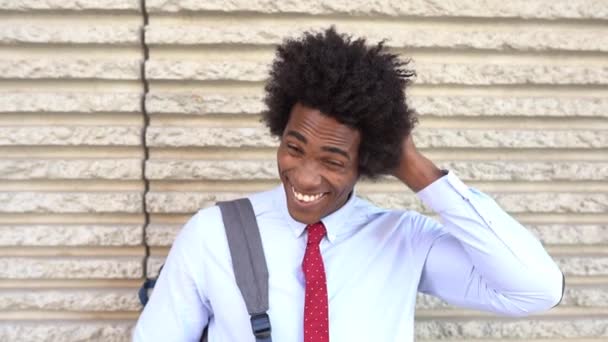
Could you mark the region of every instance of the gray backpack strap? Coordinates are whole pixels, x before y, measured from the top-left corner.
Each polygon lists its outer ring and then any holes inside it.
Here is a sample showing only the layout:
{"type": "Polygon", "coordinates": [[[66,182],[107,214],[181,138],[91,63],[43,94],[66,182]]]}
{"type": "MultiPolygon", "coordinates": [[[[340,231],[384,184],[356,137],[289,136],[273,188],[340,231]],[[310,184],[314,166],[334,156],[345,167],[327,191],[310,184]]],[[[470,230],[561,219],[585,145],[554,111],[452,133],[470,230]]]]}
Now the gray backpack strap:
{"type": "Polygon", "coordinates": [[[271,342],[271,330],[269,318],[267,312],[269,307],[268,294],[268,272],[259,230],[254,212],[250,201],[245,198],[237,200],[217,203],[221,211],[233,265],[236,282],[239,288],[251,318],[252,329],[257,342],[271,342]]]}

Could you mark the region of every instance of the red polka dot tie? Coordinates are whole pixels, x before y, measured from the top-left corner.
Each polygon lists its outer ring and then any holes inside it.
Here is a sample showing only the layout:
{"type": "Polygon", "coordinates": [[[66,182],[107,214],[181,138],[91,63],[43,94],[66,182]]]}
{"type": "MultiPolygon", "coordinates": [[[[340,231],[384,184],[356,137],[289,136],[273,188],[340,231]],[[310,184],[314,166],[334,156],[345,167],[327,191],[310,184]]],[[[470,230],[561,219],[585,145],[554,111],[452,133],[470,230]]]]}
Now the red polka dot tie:
{"type": "Polygon", "coordinates": [[[307,226],[308,238],[305,254],[303,261],[302,267],[306,282],[305,295],[304,318],[304,342],[329,342],[328,302],[326,278],[323,261],[321,256],[319,244],[326,232],[326,227],[320,222],[307,226]]]}

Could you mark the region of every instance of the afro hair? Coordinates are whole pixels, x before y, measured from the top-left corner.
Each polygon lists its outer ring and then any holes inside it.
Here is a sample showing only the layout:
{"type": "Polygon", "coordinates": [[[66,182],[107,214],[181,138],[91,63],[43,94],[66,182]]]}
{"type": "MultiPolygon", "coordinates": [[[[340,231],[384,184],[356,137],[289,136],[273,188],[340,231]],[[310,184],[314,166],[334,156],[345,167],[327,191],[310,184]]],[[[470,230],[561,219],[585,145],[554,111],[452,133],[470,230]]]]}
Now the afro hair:
{"type": "Polygon", "coordinates": [[[359,151],[359,175],[371,178],[388,173],[398,166],[404,137],[410,133],[417,121],[415,112],[406,105],[405,98],[405,88],[410,82],[415,72],[406,68],[409,61],[400,60],[398,55],[387,52],[383,41],[373,46],[366,46],[366,40],[362,38],[353,40],[351,36],[337,33],[333,26],[321,33],[306,32],[299,38],[285,40],[277,49],[275,58],[270,71],[270,77],[265,87],[265,103],[268,109],[263,114],[263,120],[273,135],[281,137],[288,122],[292,108],[297,103],[316,109],[345,125],[358,130],[362,136],[359,151]]]}

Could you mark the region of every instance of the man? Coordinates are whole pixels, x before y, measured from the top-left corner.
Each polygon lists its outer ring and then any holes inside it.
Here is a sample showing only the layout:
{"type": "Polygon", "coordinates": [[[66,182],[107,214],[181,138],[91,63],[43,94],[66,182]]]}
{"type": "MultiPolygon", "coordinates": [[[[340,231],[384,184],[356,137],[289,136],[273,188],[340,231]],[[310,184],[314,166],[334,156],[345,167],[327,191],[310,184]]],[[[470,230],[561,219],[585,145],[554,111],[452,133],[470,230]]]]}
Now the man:
{"type": "MultiPolygon", "coordinates": [[[[250,196],[259,227],[269,272],[269,311],[273,341],[412,341],[414,337],[414,310],[417,291],[435,295],[454,305],[514,316],[521,316],[549,309],[559,303],[563,290],[562,274],[537,240],[486,195],[465,185],[452,173],[440,170],[417,150],[410,134],[416,120],[414,111],[406,106],[404,90],[413,74],[397,56],[386,51],[382,44],[367,48],[363,39],[354,40],[331,29],[319,34],[306,33],[300,38],[285,41],[278,49],[266,89],[267,110],[264,119],[272,134],[281,138],[276,157],[282,186],[250,196]],[[362,177],[374,178],[383,174],[393,174],[441,217],[443,225],[414,211],[380,209],[357,197],[354,190],[355,183],[362,177]]],[[[200,211],[186,224],[173,245],[155,290],[134,331],[135,341],[197,341],[204,327],[209,324],[209,341],[254,341],[244,301],[235,282],[223,223],[218,206],[200,211]]]]}

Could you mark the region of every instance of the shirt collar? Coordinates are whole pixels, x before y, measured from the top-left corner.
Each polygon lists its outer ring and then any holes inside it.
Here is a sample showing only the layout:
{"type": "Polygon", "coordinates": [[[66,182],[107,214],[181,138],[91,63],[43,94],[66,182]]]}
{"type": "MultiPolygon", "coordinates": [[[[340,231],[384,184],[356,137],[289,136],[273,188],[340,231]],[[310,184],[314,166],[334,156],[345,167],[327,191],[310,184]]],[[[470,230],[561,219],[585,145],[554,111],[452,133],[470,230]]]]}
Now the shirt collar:
{"type": "MultiPolygon", "coordinates": [[[[346,222],[351,216],[355,206],[356,196],[354,188],[347,202],[337,210],[321,219],[321,222],[325,225],[327,232],[327,237],[330,242],[334,243],[337,237],[345,225],[346,222]]],[[[276,188],[275,205],[281,212],[283,216],[296,236],[297,237],[302,237],[307,225],[292,218],[288,211],[284,186],[281,184],[276,188]]]]}

